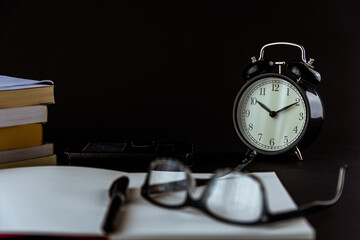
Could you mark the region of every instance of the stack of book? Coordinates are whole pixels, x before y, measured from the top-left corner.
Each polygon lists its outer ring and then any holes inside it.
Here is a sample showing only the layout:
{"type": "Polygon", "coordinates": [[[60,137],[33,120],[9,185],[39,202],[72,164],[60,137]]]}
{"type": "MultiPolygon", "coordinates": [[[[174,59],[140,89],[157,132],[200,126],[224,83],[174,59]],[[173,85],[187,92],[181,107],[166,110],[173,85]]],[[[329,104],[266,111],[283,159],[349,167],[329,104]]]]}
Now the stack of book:
{"type": "Polygon", "coordinates": [[[53,144],[44,142],[43,137],[43,124],[47,122],[48,118],[47,109],[47,105],[54,103],[54,85],[52,81],[48,80],[39,81],[5,76],[0,76],[0,168],[47,165],[56,165],[56,156],[54,152],[53,144]]]}

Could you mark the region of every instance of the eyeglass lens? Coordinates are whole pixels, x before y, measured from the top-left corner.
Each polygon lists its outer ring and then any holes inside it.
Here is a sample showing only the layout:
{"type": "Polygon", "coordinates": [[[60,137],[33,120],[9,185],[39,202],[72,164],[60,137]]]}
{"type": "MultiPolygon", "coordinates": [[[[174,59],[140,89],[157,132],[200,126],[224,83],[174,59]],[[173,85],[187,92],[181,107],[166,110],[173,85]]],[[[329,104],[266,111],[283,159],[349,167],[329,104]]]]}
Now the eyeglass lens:
{"type": "Polygon", "coordinates": [[[154,201],[167,206],[177,206],[182,204],[186,201],[187,193],[187,175],[184,166],[180,165],[175,162],[168,162],[164,163],[155,164],[150,171],[149,178],[149,195],[154,201]]]}
{"type": "MultiPolygon", "coordinates": [[[[214,179],[208,189],[205,195],[204,203],[207,210],[217,217],[231,221],[248,222],[256,221],[261,217],[262,211],[262,192],[260,184],[253,178],[239,172],[233,172],[214,179]]],[[[169,161],[154,165],[150,172],[149,179],[149,195],[154,201],[166,206],[178,206],[183,204],[186,200],[188,190],[192,190],[187,179],[188,176],[185,168],[181,163],[169,161]]],[[[195,194],[196,191],[189,191],[195,194]]]]}
{"type": "Polygon", "coordinates": [[[261,189],[260,183],[251,177],[237,172],[233,172],[222,177],[215,179],[212,183],[205,199],[205,204],[208,211],[221,218],[226,220],[240,222],[251,222],[256,221],[261,217],[262,213],[263,202],[262,195],[263,193],[261,189]]]}

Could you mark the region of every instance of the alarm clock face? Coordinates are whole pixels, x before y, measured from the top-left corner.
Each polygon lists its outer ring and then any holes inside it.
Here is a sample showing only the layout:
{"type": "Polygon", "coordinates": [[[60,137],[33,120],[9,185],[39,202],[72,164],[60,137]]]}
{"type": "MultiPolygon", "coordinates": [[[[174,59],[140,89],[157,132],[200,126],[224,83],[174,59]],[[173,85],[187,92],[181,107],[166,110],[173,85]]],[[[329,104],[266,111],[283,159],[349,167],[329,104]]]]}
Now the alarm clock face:
{"type": "Polygon", "coordinates": [[[306,130],[309,117],[309,107],[303,91],[297,85],[294,81],[285,76],[277,74],[264,74],[249,81],[240,91],[235,101],[234,108],[234,124],[238,134],[245,144],[253,150],[266,154],[278,154],[289,150],[296,146],[303,136],[306,130]]]}

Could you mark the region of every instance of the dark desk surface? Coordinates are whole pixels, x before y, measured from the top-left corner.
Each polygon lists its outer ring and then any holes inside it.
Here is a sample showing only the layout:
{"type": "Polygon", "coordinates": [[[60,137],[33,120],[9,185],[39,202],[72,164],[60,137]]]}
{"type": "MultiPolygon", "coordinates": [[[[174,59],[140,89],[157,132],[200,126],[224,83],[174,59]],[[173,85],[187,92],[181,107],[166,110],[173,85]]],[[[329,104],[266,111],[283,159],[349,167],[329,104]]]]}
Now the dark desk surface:
{"type": "MultiPolygon", "coordinates": [[[[290,161],[287,159],[273,160],[275,159],[257,159],[245,169],[251,172],[266,171],[275,171],[289,193],[298,205],[304,204],[313,200],[324,200],[332,198],[335,193],[339,168],[345,162],[348,166],[343,194],[338,203],[326,210],[307,216],[308,220],[316,230],[317,235],[317,239],[356,239],[360,234],[360,221],[358,216],[360,212],[360,184],[358,183],[360,176],[360,162],[356,159],[356,155],[352,156],[340,155],[327,156],[321,155],[305,156],[304,161],[290,161]]],[[[195,162],[194,170],[206,170],[210,171],[214,170],[212,166],[208,165],[204,162],[195,162]]],[[[218,164],[224,166],[236,165],[236,160],[232,159],[227,162],[225,159],[218,164]]],[[[222,159],[219,155],[217,158],[222,159]]]]}

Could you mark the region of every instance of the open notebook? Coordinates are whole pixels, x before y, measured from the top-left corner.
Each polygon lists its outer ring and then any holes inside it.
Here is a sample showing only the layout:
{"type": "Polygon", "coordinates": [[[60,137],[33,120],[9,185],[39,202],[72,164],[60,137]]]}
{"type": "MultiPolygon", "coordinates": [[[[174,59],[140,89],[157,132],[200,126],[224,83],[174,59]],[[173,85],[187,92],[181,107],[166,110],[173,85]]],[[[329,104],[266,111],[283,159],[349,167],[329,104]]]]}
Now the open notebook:
{"type": "MultiPolygon", "coordinates": [[[[109,202],[108,189],[113,180],[123,175],[128,175],[130,179],[127,204],[122,208],[123,214],[123,221],[119,232],[109,237],[113,239],[315,239],[315,231],[305,218],[296,219],[264,226],[235,226],[219,222],[192,209],[172,210],[160,208],[149,203],[140,196],[139,188],[143,182],[145,173],[128,173],[116,171],[82,167],[50,166],[48,167],[36,167],[5,169],[0,171],[0,234],[34,234],[39,235],[102,236],[101,226],[106,209],[109,202]]],[[[269,199],[269,203],[271,211],[278,211],[296,208],[296,206],[274,172],[256,173],[264,182],[269,199]]],[[[209,174],[194,174],[198,177],[207,177],[209,174]]]]}

